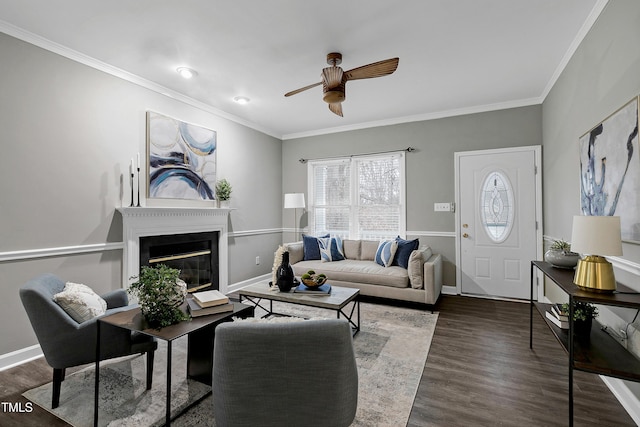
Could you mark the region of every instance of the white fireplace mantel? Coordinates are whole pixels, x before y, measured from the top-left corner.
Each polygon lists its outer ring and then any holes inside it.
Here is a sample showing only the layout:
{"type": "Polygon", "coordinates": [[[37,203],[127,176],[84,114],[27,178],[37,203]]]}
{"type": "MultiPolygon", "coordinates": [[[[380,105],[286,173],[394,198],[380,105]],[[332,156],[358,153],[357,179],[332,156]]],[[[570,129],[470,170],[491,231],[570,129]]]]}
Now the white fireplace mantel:
{"type": "Polygon", "coordinates": [[[123,240],[124,244],[123,265],[123,278],[122,282],[125,288],[136,280],[130,278],[139,274],[140,265],[139,242],[141,237],[164,235],[173,235],[202,232],[219,232],[218,250],[219,262],[219,288],[222,293],[228,292],[228,216],[231,209],[218,208],[174,207],[122,207],[116,209],[121,213],[123,221],[123,240]]]}

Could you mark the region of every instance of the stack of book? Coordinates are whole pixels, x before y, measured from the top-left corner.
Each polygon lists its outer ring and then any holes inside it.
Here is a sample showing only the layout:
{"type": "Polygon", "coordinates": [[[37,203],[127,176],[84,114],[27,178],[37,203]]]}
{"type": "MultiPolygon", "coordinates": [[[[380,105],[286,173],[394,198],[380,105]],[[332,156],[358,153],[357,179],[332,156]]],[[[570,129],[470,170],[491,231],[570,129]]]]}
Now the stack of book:
{"type": "Polygon", "coordinates": [[[193,293],[190,297],[187,298],[188,308],[192,317],[196,317],[233,311],[233,303],[230,302],[228,297],[217,290],[208,290],[210,291],[205,291],[193,293]]]}
{"type": "Polygon", "coordinates": [[[561,304],[553,304],[550,309],[546,312],[546,316],[548,320],[549,320],[558,327],[562,329],[569,329],[569,323],[568,312],[564,311],[561,304]]]}
{"type": "Polygon", "coordinates": [[[310,295],[322,296],[331,294],[331,285],[326,283],[322,285],[315,287],[309,287],[302,283],[301,283],[294,289],[294,293],[298,293],[310,295]]]}

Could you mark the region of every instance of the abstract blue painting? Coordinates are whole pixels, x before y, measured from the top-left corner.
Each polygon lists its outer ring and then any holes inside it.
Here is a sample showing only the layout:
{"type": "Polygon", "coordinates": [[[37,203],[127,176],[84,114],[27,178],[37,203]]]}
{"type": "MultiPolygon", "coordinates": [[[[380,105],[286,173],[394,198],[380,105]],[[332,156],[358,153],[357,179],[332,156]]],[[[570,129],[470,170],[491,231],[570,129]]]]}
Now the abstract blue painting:
{"type": "Polygon", "coordinates": [[[217,136],[215,131],[181,121],[153,112],[147,112],[148,168],[148,197],[153,198],[205,200],[214,200],[214,188],[216,180],[216,158],[217,136]]]}
{"type": "Polygon", "coordinates": [[[636,243],[640,243],[640,167],[638,139],[638,98],[636,97],[580,138],[581,211],[583,215],[600,216],[620,216],[622,240],[636,243]]]}

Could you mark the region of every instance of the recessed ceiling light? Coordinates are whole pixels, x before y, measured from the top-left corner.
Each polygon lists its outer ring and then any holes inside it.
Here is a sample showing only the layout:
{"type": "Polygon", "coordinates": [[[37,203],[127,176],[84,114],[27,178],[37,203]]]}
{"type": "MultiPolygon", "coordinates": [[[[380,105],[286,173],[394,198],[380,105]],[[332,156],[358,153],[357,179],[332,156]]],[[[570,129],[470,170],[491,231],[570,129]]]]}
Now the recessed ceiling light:
{"type": "Polygon", "coordinates": [[[197,75],[196,71],[187,67],[180,67],[176,70],[184,79],[189,79],[197,75]]]}
{"type": "Polygon", "coordinates": [[[240,96],[236,96],[235,98],[234,96],[234,101],[242,105],[246,104],[250,102],[250,100],[248,97],[240,96]]]}

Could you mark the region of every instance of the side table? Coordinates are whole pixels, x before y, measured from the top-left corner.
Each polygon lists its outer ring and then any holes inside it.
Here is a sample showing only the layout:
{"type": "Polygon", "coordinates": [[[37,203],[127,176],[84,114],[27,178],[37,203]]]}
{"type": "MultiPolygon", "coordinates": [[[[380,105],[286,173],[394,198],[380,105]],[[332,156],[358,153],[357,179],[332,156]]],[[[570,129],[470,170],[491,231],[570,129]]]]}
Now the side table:
{"type": "Polygon", "coordinates": [[[574,303],[578,301],[604,305],[624,307],[636,309],[640,309],[640,294],[621,284],[617,283],[617,291],[613,293],[599,293],[582,290],[573,283],[574,270],[559,269],[544,261],[531,261],[530,326],[530,348],[533,349],[533,312],[535,307],[567,354],[568,352],[569,364],[568,380],[569,384],[569,426],[573,426],[573,371],[578,370],[633,381],[640,382],[640,361],[636,358],[610,336],[602,330],[598,322],[593,322],[590,339],[586,341],[575,340],[573,334],[574,324],[573,319],[574,303]],[[551,309],[551,305],[533,301],[535,268],[539,270],[559,287],[569,298],[570,311],[569,316],[569,329],[561,329],[556,326],[546,319],[545,312],[551,309]]]}
{"type": "Polygon", "coordinates": [[[172,341],[188,334],[188,343],[187,366],[188,377],[211,386],[213,359],[213,346],[216,326],[223,322],[232,321],[232,317],[251,317],[254,313],[254,307],[240,303],[234,303],[234,310],[229,312],[198,317],[159,329],[150,328],[147,322],[143,318],[140,308],[120,312],[98,319],[97,328],[95,377],[94,426],[98,427],[99,409],[100,331],[102,323],[147,335],[167,341],[166,398],[165,425],[170,427],[171,419],[171,379],[172,341]]]}

